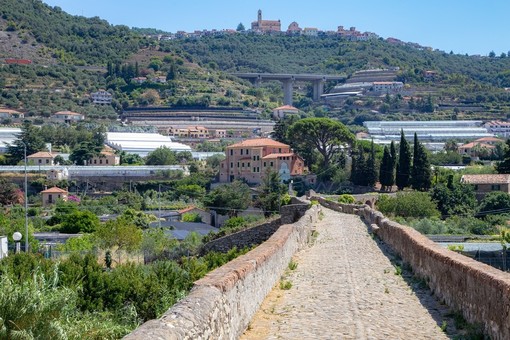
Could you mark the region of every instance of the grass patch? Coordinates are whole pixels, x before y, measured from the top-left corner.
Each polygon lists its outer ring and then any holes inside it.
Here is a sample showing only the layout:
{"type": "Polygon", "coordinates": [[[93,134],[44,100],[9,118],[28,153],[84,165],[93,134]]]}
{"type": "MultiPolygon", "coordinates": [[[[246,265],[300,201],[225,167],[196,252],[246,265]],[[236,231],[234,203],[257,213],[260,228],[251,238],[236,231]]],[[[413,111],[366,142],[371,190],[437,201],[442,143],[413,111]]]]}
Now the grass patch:
{"type": "Polygon", "coordinates": [[[402,276],[402,267],[399,265],[394,265],[395,270],[394,274],[400,276],[402,276]]]}
{"type": "Polygon", "coordinates": [[[291,282],[287,280],[281,280],[280,283],[280,289],[283,290],[290,290],[292,287],[292,282],[291,282]]]}
{"type": "Polygon", "coordinates": [[[295,261],[291,260],[288,265],[288,268],[293,271],[294,270],[296,269],[298,265],[296,261],[295,263],[295,261]]]}

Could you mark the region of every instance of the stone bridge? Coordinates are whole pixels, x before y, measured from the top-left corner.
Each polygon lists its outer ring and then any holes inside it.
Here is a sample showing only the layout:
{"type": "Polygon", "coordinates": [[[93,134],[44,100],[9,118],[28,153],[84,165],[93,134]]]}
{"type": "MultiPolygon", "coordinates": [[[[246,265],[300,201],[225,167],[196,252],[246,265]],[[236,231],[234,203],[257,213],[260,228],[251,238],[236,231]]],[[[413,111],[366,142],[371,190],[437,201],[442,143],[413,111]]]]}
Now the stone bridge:
{"type": "Polygon", "coordinates": [[[461,313],[468,322],[480,324],[485,334],[494,339],[510,339],[510,275],[461,255],[442,248],[412,229],[391,221],[367,205],[354,205],[340,204],[316,197],[323,207],[314,204],[297,223],[281,225],[268,240],[255,249],[207,275],[197,282],[189,295],[170,309],[162,318],[147,322],[125,338],[130,339],[375,339],[449,339],[458,335],[451,317],[452,313],[461,313]],[[291,271],[289,264],[293,260],[298,266],[291,271]]]}
{"type": "Polygon", "coordinates": [[[324,84],[326,81],[337,80],[344,80],[346,76],[334,75],[304,74],[282,74],[260,73],[232,73],[233,76],[240,78],[249,80],[253,83],[256,84],[262,81],[267,81],[276,80],[281,82],[283,86],[284,98],[284,105],[292,105],[292,101],[293,85],[294,81],[303,81],[312,82],[313,86],[313,100],[317,101],[324,92],[324,84]]]}

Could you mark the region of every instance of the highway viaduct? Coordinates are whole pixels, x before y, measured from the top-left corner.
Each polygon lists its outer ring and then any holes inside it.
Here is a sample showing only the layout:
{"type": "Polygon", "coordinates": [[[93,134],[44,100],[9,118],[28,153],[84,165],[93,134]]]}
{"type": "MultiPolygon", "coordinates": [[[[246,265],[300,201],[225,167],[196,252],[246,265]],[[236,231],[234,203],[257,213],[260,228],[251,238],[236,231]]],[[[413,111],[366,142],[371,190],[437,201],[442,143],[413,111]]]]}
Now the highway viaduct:
{"type": "Polygon", "coordinates": [[[293,85],[294,81],[308,81],[313,83],[313,100],[317,101],[324,92],[324,83],[327,81],[337,81],[346,79],[344,75],[331,75],[309,74],[282,74],[260,73],[232,73],[232,75],[242,79],[250,80],[252,83],[256,84],[262,81],[269,81],[276,80],[282,82],[284,95],[284,105],[292,105],[292,99],[293,85]]]}

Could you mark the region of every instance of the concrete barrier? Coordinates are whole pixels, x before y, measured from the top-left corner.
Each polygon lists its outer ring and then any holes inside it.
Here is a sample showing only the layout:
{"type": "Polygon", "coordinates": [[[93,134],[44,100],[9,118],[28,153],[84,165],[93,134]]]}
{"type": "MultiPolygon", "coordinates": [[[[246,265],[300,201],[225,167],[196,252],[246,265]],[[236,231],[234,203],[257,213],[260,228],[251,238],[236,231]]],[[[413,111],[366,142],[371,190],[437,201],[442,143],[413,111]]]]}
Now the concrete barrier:
{"type": "Polygon", "coordinates": [[[283,225],[265,242],[253,250],[242,256],[211,272],[196,282],[190,294],[171,308],[159,319],[146,322],[124,338],[129,340],[166,339],[237,339],[244,332],[255,313],[266,296],[278,281],[294,254],[308,242],[312,227],[318,218],[319,206],[314,205],[296,223],[283,225]]]}
{"type": "Polygon", "coordinates": [[[483,325],[485,333],[495,340],[510,340],[510,275],[492,267],[457,253],[441,247],[414,229],[389,220],[380,212],[372,209],[366,205],[360,205],[356,206],[332,202],[319,197],[315,197],[323,206],[339,211],[356,214],[363,218],[367,224],[373,225],[372,230],[402,258],[404,262],[409,264],[416,275],[426,280],[430,288],[438,298],[443,300],[453,309],[461,312],[466,320],[472,323],[479,323],[483,325]]]}

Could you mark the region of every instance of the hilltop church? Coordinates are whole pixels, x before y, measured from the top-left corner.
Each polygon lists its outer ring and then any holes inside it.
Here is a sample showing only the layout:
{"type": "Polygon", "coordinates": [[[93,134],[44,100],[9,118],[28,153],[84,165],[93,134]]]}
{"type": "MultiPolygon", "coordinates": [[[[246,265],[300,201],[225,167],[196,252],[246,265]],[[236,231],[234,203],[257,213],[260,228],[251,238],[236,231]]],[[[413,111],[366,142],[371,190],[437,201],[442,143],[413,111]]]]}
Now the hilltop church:
{"type": "Polygon", "coordinates": [[[280,20],[262,20],[262,12],[259,8],[258,13],[258,17],[257,21],[252,22],[251,27],[252,30],[258,32],[280,32],[281,30],[281,24],[280,20]]]}

